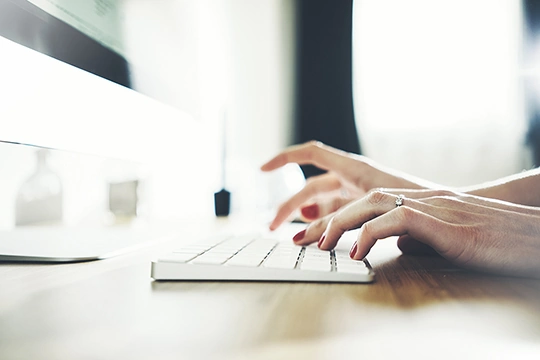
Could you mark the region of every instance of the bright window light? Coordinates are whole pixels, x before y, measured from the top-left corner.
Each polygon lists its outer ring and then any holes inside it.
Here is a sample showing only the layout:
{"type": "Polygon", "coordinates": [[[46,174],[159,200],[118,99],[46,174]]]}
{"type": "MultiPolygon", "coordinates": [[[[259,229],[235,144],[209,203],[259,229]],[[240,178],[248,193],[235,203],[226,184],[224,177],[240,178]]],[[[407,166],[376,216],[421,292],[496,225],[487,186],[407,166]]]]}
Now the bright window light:
{"type": "Polygon", "coordinates": [[[354,73],[355,111],[364,153],[384,163],[443,183],[458,184],[486,180],[519,170],[522,165],[524,123],[519,76],[521,29],[521,7],[518,1],[463,0],[445,1],[413,0],[408,1],[392,0],[375,1],[367,0],[356,0],[354,12],[354,73]],[[478,166],[478,162],[497,165],[485,165],[478,166]],[[493,155],[485,158],[485,152],[493,155]]]}

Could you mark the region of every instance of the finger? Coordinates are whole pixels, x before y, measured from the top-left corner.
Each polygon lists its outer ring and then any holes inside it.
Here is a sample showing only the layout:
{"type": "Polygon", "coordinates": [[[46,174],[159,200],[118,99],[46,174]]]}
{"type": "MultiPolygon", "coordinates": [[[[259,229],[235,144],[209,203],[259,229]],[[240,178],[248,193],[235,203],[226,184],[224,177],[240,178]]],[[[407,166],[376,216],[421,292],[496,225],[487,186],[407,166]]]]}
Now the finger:
{"type": "Polygon", "coordinates": [[[357,241],[351,250],[351,258],[358,260],[363,259],[378,240],[394,236],[408,235],[429,246],[439,253],[443,254],[448,251],[450,239],[458,235],[449,233],[454,229],[453,225],[445,222],[435,217],[409,207],[402,206],[393,210],[367,222],[362,226],[357,241]]]}
{"type": "MultiPolygon", "coordinates": [[[[538,215],[538,208],[524,205],[516,204],[496,199],[487,198],[461,193],[452,198],[454,201],[454,206],[458,206],[464,210],[477,212],[488,212],[495,208],[502,210],[538,215]]],[[[444,196],[435,196],[431,198],[425,199],[424,202],[436,205],[451,200],[444,196]]]]}
{"type": "Polygon", "coordinates": [[[319,218],[335,212],[344,206],[349,204],[354,199],[350,198],[346,198],[337,194],[336,196],[332,196],[328,199],[322,199],[315,202],[311,204],[301,207],[301,215],[302,219],[308,222],[315,220],[319,218]]]}
{"type": "Polygon", "coordinates": [[[403,189],[395,188],[397,189],[391,188],[380,188],[376,190],[387,193],[397,195],[403,195],[407,198],[414,199],[423,199],[436,196],[455,197],[463,195],[460,193],[445,189],[403,189]]]}
{"type": "Polygon", "coordinates": [[[328,225],[324,239],[320,246],[321,249],[328,250],[333,249],[344,232],[354,229],[359,228],[362,224],[395,208],[397,196],[379,191],[373,191],[362,198],[350,204],[337,212],[328,225]]]}
{"type": "Polygon", "coordinates": [[[270,160],[261,167],[261,171],[270,171],[278,168],[288,163],[297,163],[301,165],[306,164],[311,164],[325,170],[331,170],[339,172],[345,172],[353,160],[350,154],[325,145],[320,142],[312,141],[303,144],[290,147],[270,160]]]}
{"type": "Polygon", "coordinates": [[[382,188],[378,190],[397,195],[402,194],[406,197],[412,199],[418,199],[428,204],[439,206],[447,206],[445,207],[457,206],[464,210],[468,209],[478,213],[478,208],[466,204],[471,204],[483,206],[488,211],[494,207],[502,210],[515,211],[523,213],[534,214],[538,214],[538,208],[524,205],[507,202],[502,200],[489,198],[457,192],[446,189],[442,190],[426,189],[392,189],[382,188]],[[448,202],[454,198],[454,203],[448,202]]]}
{"type": "Polygon", "coordinates": [[[427,245],[415,239],[408,235],[403,235],[398,238],[397,245],[400,250],[405,254],[410,255],[429,255],[427,256],[439,255],[434,249],[427,245]]]}
{"type": "Polygon", "coordinates": [[[319,242],[325,231],[334,214],[329,214],[309,224],[307,228],[294,236],[293,240],[297,245],[306,246],[315,242],[319,242]]]}
{"type": "MultiPolygon", "coordinates": [[[[381,191],[373,191],[364,197],[339,210],[329,223],[321,249],[329,250],[335,247],[344,232],[361,227],[364,223],[395,209],[398,205],[396,202],[399,196],[381,191]]],[[[431,214],[436,214],[437,219],[451,223],[459,223],[468,220],[473,216],[472,212],[463,211],[455,206],[453,203],[451,207],[439,206],[435,206],[422,202],[424,201],[408,198],[402,198],[402,203],[401,207],[405,206],[420,211],[431,214]]],[[[454,202],[450,199],[449,203],[454,202]]]]}
{"type": "Polygon", "coordinates": [[[340,188],[341,184],[335,175],[331,173],[325,174],[310,178],[307,180],[305,187],[285,202],[279,206],[277,213],[269,226],[270,230],[276,230],[282,223],[288,219],[291,214],[303,204],[310,200],[317,195],[322,193],[334,191],[340,188]]]}

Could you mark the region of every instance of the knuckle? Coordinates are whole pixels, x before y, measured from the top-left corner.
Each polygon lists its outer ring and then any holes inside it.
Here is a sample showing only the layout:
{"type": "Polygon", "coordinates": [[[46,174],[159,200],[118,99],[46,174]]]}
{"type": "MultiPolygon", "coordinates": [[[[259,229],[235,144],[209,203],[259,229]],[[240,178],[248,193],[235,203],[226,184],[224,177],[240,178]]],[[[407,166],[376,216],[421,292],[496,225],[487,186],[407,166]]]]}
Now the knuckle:
{"type": "Polygon", "coordinates": [[[444,189],[446,190],[441,190],[438,192],[438,196],[447,197],[453,197],[457,195],[457,193],[453,191],[444,189]]]}
{"type": "Polygon", "coordinates": [[[341,232],[345,232],[351,230],[351,225],[349,217],[343,209],[340,210],[339,209],[331,219],[329,223],[329,227],[331,227],[337,231],[341,232]]]}
{"type": "Polygon", "coordinates": [[[365,236],[369,238],[372,238],[374,229],[373,228],[373,224],[370,222],[365,222],[361,227],[361,233],[365,236]]]}
{"type": "Polygon", "coordinates": [[[346,227],[344,222],[339,214],[339,212],[337,215],[332,218],[329,224],[329,228],[331,228],[342,232],[348,230],[346,227]]]}
{"type": "Polygon", "coordinates": [[[447,200],[456,198],[458,195],[459,194],[455,192],[450,190],[444,189],[445,190],[440,190],[436,191],[435,195],[431,196],[434,198],[443,199],[447,200]]]}
{"type": "Polygon", "coordinates": [[[409,207],[404,205],[399,207],[394,210],[398,218],[398,221],[400,221],[404,223],[408,223],[414,221],[417,214],[413,209],[409,207]]]}
{"type": "Polygon", "coordinates": [[[374,190],[376,191],[371,191],[367,196],[367,200],[369,204],[374,205],[378,205],[384,201],[388,196],[388,194],[378,190],[374,190]]]}
{"type": "Polygon", "coordinates": [[[308,159],[308,161],[312,162],[316,158],[316,154],[322,149],[324,145],[320,141],[312,140],[307,143],[306,151],[306,155],[308,159]]]}
{"type": "Polygon", "coordinates": [[[318,233],[322,233],[327,226],[327,222],[325,218],[321,218],[310,223],[310,225],[308,226],[310,233],[311,231],[315,231],[318,233]]]}
{"type": "Polygon", "coordinates": [[[308,147],[315,148],[319,148],[323,146],[322,142],[316,140],[312,140],[307,142],[308,147]]]}

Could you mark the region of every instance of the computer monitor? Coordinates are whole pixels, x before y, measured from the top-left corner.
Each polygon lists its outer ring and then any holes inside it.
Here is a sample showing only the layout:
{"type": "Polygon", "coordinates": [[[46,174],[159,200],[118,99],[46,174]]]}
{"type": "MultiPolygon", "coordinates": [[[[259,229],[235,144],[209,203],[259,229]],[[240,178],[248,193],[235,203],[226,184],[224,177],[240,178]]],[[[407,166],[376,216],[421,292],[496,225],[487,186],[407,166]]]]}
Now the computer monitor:
{"type": "Polygon", "coordinates": [[[85,260],[112,255],[118,248],[141,243],[140,230],[157,218],[178,219],[188,212],[192,215],[205,212],[212,195],[204,179],[210,180],[200,165],[209,153],[204,151],[193,152],[201,142],[204,130],[188,112],[167,104],[165,100],[153,98],[132,89],[135,82],[150,78],[150,74],[134,76],[138,65],[127,60],[126,53],[106,39],[107,31],[100,32],[92,28],[93,19],[104,20],[103,29],[113,29],[114,1],[46,1],[0,0],[0,52],[3,60],[0,69],[0,169],[0,259],[31,259],[68,260],[85,260]],[[92,247],[92,242],[105,239],[114,246],[92,247]],[[83,18],[85,6],[92,6],[89,20],[83,18]],[[68,13],[80,23],[75,25],[66,17],[68,13]],[[128,236],[122,235],[116,230],[129,230],[128,236]],[[189,176],[198,172],[202,177],[189,176]],[[115,234],[111,239],[111,227],[115,234]]]}
{"type": "Polygon", "coordinates": [[[185,2],[163,1],[158,4],[138,1],[131,2],[111,0],[89,1],[55,0],[0,0],[0,35],[6,38],[79,68],[179,108],[189,113],[196,112],[199,60],[197,36],[199,9],[197,2],[185,2]],[[168,66],[174,62],[174,67],[168,66]]]}

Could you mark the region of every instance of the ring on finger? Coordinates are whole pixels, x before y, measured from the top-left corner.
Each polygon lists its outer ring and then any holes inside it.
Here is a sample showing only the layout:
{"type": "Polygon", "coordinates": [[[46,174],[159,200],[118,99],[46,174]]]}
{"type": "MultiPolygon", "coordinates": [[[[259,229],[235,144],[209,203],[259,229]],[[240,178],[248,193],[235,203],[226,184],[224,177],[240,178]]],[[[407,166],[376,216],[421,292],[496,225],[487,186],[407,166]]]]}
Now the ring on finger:
{"type": "Polygon", "coordinates": [[[398,195],[395,201],[396,208],[397,207],[399,207],[403,205],[405,197],[403,194],[399,194],[401,195],[398,195]]]}

